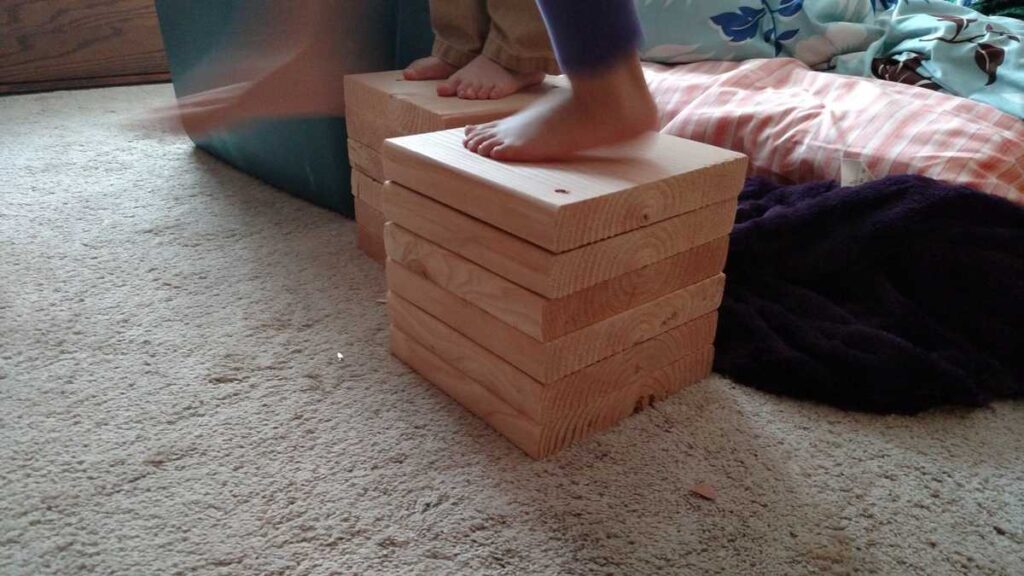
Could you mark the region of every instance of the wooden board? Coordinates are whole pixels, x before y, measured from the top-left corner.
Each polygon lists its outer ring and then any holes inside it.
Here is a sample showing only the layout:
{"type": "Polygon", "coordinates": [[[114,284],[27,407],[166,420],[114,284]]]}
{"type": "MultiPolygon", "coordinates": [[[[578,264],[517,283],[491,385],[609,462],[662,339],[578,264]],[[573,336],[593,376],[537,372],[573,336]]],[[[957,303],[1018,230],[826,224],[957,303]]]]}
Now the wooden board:
{"type": "Polygon", "coordinates": [[[348,150],[350,163],[353,169],[357,169],[362,172],[370,178],[380,183],[384,182],[383,167],[382,158],[378,152],[355,140],[348,139],[348,150]]]}
{"type": "Polygon", "coordinates": [[[30,86],[37,88],[82,87],[125,82],[125,78],[147,82],[157,78],[165,79],[169,69],[165,56],[153,0],[4,0],[0,5],[0,81],[3,92],[24,91],[30,86]]]}
{"type": "Polygon", "coordinates": [[[729,233],[735,217],[736,199],[731,199],[567,252],[556,254],[409,190],[394,182],[387,182],[384,187],[384,206],[387,219],[521,286],[548,298],[559,298],[653,264],[729,233]]]}
{"type": "Polygon", "coordinates": [[[614,316],[550,342],[541,342],[516,329],[395,262],[388,259],[386,266],[389,291],[404,298],[542,383],[547,384],[718,309],[723,293],[725,277],[721,274],[614,316]]]}
{"type": "Polygon", "coordinates": [[[541,458],[540,447],[541,426],[521,413],[510,407],[485,388],[479,385],[392,326],[390,337],[391,352],[398,358],[473,413],[482,419],[534,458],[541,458]]]}
{"type": "Polygon", "coordinates": [[[357,246],[365,253],[376,261],[383,263],[386,258],[386,250],[383,235],[383,230],[385,221],[383,213],[373,207],[361,197],[356,197],[354,202],[357,225],[357,246]]]}
{"type": "Polygon", "coordinates": [[[354,202],[355,206],[355,215],[357,223],[361,226],[372,232],[378,237],[383,239],[383,235],[385,220],[385,215],[360,197],[356,197],[354,202]]]}
{"type": "Polygon", "coordinates": [[[383,265],[386,259],[386,251],[384,241],[378,234],[361,226],[357,226],[357,246],[368,256],[375,261],[383,265]]]}
{"type": "Polygon", "coordinates": [[[353,196],[380,214],[380,218],[383,219],[383,184],[357,169],[351,171],[351,180],[353,196]]]}
{"type": "Polygon", "coordinates": [[[711,346],[715,337],[717,313],[707,314],[551,383],[542,384],[525,373],[395,293],[389,293],[388,306],[392,324],[466,375],[476,380],[507,404],[539,423],[545,424],[564,420],[607,395],[616,393],[629,385],[636,378],[667,366],[688,355],[711,346]]]}
{"type": "Polygon", "coordinates": [[[466,126],[468,124],[484,122],[507,116],[523,108],[551,90],[567,86],[567,81],[559,77],[550,77],[541,85],[499,100],[467,100],[439,97],[436,93],[437,81],[405,81],[400,70],[345,76],[346,116],[350,138],[378,151],[386,138],[466,126]]]}
{"type": "Polygon", "coordinates": [[[569,161],[542,163],[502,163],[470,152],[463,146],[463,131],[456,129],[388,140],[383,151],[385,179],[395,182],[555,253],[562,252],[641,228],[705,206],[738,198],[746,174],[747,160],[742,154],[660,133],[613,149],[586,152],[569,161]]]}
{"type": "Polygon", "coordinates": [[[497,318],[540,341],[550,341],[665,295],[721,273],[724,267],[728,249],[728,237],[724,236],[635,271],[608,280],[558,299],[549,299],[528,290],[446,249],[403,228],[395,222],[385,224],[385,241],[389,257],[455,295],[474,304],[497,318]]]}
{"type": "Polygon", "coordinates": [[[0,95],[61,90],[83,89],[101,87],[163,83],[169,82],[171,78],[169,73],[158,73],[157,74],[131,75],[88,78],[7,84],[0,84],[0,95]]]}
{"type": "Polygon", "coordinates": [[[396,327],[391,326],[391,350],[394,355],[502,434],[530,456],[538,459],[550,456],[572,443],[605,429],[655,401],[663,399],[689,385],[701,381],[710,373],[714,352],[712,347],[704,348],[648,375],[636,378],[615,392],[596,399],[592,404],[581,406],[576,413],[544,425],[510,406],[478,381],[468,376],[396,327]]]}

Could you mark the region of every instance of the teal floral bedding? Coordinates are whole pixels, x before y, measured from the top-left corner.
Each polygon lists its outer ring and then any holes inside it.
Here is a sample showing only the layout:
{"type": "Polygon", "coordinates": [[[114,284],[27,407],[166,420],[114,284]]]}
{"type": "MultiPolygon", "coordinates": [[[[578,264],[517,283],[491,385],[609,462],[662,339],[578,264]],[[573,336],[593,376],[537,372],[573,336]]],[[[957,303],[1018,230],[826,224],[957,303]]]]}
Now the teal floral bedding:
{"type": "Polygon", "coordinates": [[[944,91],[991,105],[1024,119],[1024,20],[984,15],[970,8],[974,1],[916,0],[636,0],[646,36],[644,59],[671,65],[706,60],[743,60],[756,58],[793,57],[817,69],[851,75],[874,77],[944,91]]]}

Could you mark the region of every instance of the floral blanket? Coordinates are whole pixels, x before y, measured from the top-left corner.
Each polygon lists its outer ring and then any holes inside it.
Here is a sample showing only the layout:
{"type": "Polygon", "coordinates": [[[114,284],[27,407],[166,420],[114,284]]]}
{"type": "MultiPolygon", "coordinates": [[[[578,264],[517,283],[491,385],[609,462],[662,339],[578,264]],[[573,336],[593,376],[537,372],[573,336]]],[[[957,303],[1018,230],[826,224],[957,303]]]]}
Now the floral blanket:
{"type": "Polygon", "coordinates": [[[889,80],[942,91],[986,103],[1022,119],[1024,114],[1024,20],[984,15],[971,9],[972,0],[960,0],[956,3],[939,0],[658,0],[636,0],[646,36],[645,60],[672,65],[707,60],[742,60],[783,56],[796,58],[818,70],[889,80]]]}

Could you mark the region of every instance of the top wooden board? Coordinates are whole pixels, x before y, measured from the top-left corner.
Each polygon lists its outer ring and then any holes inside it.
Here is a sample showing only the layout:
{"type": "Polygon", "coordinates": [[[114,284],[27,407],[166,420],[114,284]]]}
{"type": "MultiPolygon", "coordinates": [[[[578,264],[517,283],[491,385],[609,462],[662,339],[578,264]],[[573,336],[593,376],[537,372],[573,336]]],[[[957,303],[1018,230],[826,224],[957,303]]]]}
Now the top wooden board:
{"type": "Polygon", "coordinates": [[[405,81],[400,70],[345,76],[345,92],[346,114],[350,138],[375,150],[380,150],[384,139],[398,136],[423,133],[465,126],[469,124],[485,122],[511,115],[557,87],[567,87],[567,81],[562,77],[550,77],[540,85],[499,100],[464,100],[452,97],[439,97],[436,93],[437,81],[405,81]]]}
{"type": "Polygon", "coordinates": [[[552,252],[563,252],[655,223],[739,195],[747,169],[747,158],[742,154],[667,135],[655,134],[617,147],[585,152],[565,161],[544,163],[511,163],[495,161],[470,152],[463,147],[463,129],[455,129],[387,140],[383,150],[385,177],[552,252]]]}

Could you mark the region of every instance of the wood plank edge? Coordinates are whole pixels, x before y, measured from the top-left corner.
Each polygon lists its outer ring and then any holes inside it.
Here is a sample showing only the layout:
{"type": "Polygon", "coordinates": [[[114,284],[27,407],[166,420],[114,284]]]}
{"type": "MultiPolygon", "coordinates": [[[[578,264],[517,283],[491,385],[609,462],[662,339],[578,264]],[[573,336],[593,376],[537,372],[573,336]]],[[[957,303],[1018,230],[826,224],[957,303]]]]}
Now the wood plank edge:
{"type": "Polygon", "coordinates": [[[468,410],[484,421],[533,458],[540,458],[539,441],[541,434],[541,426],[512,408],[485,388],[456,369],[394,326],[391,326],[391,353],[468,410]]]}

